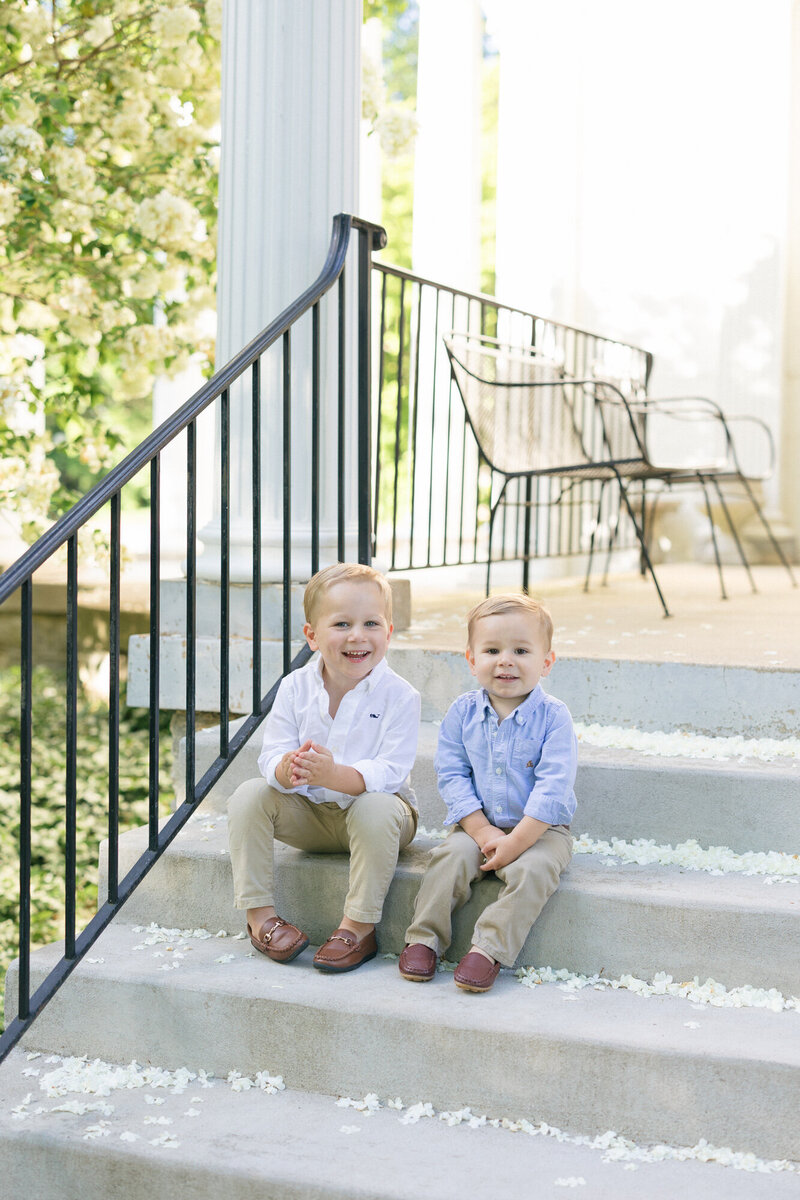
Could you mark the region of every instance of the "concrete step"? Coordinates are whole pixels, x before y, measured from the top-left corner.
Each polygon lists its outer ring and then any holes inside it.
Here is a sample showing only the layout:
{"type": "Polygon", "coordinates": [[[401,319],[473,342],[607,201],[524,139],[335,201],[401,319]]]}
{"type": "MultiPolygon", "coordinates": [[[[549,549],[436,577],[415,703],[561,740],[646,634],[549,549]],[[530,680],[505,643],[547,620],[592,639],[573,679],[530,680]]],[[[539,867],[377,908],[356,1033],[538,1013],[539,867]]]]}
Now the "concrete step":
{"type": "MultiPolygon", "coordinates": [[[[800,725],[800,689],[797,671],[699,665],[670,662],[645,662],[616,659],[588,659],[560,656],[546,682],[546,690],[566,702],[575,721],[637,727],[646,730],[682,730],[713,735],[781,738],[795,736],[800,725]]],[[[475,685],[463,654],[410,647],[390,647],[388,658],[391,666],[422,693],[422,720],[441,719],[455,696],[475,685]]]]}
{"type": "MultiPolygon", "coordinates": [[[[790,670],[749,668],[559,656],[546,689],[566,702],[576,721],[628,725],[649,730],[685,729],[706,734],[783,737],[794,736],[800,725],[798,675],[790,670]]],[[[473,687],[474,681],[462,652],[392,645],[387,656],[391,666],[421,691],[423,720],[440,720],[456,695],[473,687]]],[[[181,711],[185,706],[186,639],[177,633],[161,637],[160,707],[181,711]]],[[[218,712],[220,691],[218,638],[197,637],[197,711],[218,712]]],[[[252,642],[244,637],[230,638],[230,708],[233,713],[249,712],[251,703],[252,642]]],[[[149,638],[133,635],[129,644],[128,704],[147,707],[149,703],[149,638]]],[[[279,677],[282,652],[280,642],[262,642],[263,679],[267,682],[279,677]]],[[[299,642],[292,644],[293,654],[302,647],[299,642]]]]}
{"type": "MultiPolygon", "coordinates": [[[[26,1048],[168,1067],[199,1066],[218,1075],[266,1068],[293,1089],[334,1095],[399,1097],[407,1104],[426,1100],[436,1108],[539,1121],[592,1136],[612,1129],[639,1142],[660,1141],[693,1146],[702,1139],[772,1159],[800,1159],[800,1050],[796,1012],[694,1007],[678,998],[641,998],[629,992],[587,989],[572,994],[551,983],[528,989],[505,971],[487,996],[461,992],[443,971],[427,986],[403,981],[394,962],[379,958],[344,976],[323,976],[312,967],[310,951],[286,966],[252,953],[247,940],[189,938],[148,946],[140,929],[118,924],[109,929],[32,1026],[26,1048]]],[[[271,1129],[243,1125],[238,1145],[269,1149],[277,1145],[271,1129]]],[[[32,956],[32,984],[53,964],[62,948],[53,945],[32,956]]]]}
{"type": "MultiPolygon", "coordinates": [[[[694,837],[702,846],[725,845],[738,852],[778,850],[800,853],[800,811],[796,799],[800,785],[800,760],[765,762],[746,760],[737,762],[680,758],[660,758],[631,751],[600,748],[581,743],[576,791],[579,804],[572,830],[598,838],[650,838],[660,843],[676,844],[694,837]]],[[[417,759],[411,777],[420,810],[420,823],[430,830],[442,826],[446,810],[438,793],[434,761],[439,724],[425,720],[421,724],[417,759]]],[[[263,736],[258,730],[205,799],[204,808],[224,813],[229,796],[241,782],[258,776],[257,760],[263,736]]],[[[197,778],[201,777],[217,757],[219,741],[218,726],[199,731],[196,738],[197,778]]],[[[185,795],[185,739],[179,741],[175,774],[177,795],[185,795]]]]}
{"type": "MultiPolygon", "coordinates": [[[[605,864],[598,856],[576,856],[524,945],[518,965],[551,966],[589,975],[603,971],[608,979],[628,973],[647,979],[665,971],[680,981],[711,977],[728,986],[773,987],[788,995],[800,994],[800,958],[786,949],[800,944],[800,884],[765,886],[764,877],[718,876],[671,867],[605,864]]],[[[172,927],[202,927],[234,933],[244,928],[244,915],[234,909],[226,821],[193,819],[125,905],[126,920],[172,927]]],[[[347,888],[349,861],[347,855],[313,855],[277,845],[276,907],[318,943],[325,939],[338,922],[347,888]]],[[[401,856],[384,908],[378,941],[384,952],[401,953],[423,870],[434,841],[419,836],[401,856]]],[[[467,952],[478,913],[498,894],[499,880],[482,880],[454,921],[454,941],[446,956],[455,961],[467,952]]],[[[128,832],[121,838],[120,871],[123,875],[146,846],[146,829],[128,832]]]]}
{"type": "MultiPolygon", "coordinates": [[[[573,1186],[600,1200],[670,1200],[684,1194],[740,1200],[787,1200],[797,1196],[800,1182],[796,1173],[759,1174],[699,1161],[641,1161],[639,1148],[613,1149],[624,1156],[615,1162],[602,1148],[559,1139],[558,1132],[531,1135],[485,1124],[478,1128],[427,1118],[408,1124],[408,1113],[382,1108],[372,1112],[340,1107],[333,1096],[287,1088],[274,1095],[257,1088],[236,1092],[224,1077],[182,1090],[160,1087],[117,1088],[103,1098],[113,1112],[77,1114],[52,1111],[64,1101],[43,1092],[39,1081],[62,1064],[29,1059],[18,1050],[0,1070],[0,1156],[3,1160],[5,1188],[10,1197],[35,1196],[41,1200],[147,1200],[156,1195],[162,1200],[216,1200],[223,1194],[230,1200],[417,1200],[422,1194],[434,1200],[462,1200],[474,1190],[476,1158],[492,1164],[488,1196],[527,1196],[526,1181],[534,1179],[539,1200],[558,1200],[573,1186]],[[11,1114],[30,1095],[25,1111],[46,1110],[21,1120],[11,1114]],[[171,1132],[174,1145],[153,1147],[150,1140],[171,1132]],[[154,1115],[171,1121],[168,1127],[143,1123],[154,1115]],[[101,1137],[85,1136],[94,1125],[106,1131],[101,1137]],[[39,1078],[22,1075],[32,1069],[41,1071],[39,1078]]],[[[273,1057],[262,1051],[249,1067],[250,1079],[273,1057]]]]}

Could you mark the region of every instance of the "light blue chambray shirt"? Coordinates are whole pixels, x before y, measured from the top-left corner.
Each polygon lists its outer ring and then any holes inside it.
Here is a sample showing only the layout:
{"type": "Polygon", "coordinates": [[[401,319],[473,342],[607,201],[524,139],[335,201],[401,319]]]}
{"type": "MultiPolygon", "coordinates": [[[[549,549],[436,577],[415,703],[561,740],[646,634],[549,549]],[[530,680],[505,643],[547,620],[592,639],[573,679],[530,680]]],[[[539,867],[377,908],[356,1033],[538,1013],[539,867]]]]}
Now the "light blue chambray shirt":
{"type": "Polygon", "coordinates": [[[439,790],[447,806],[446,825],[453,825],[472,812],[482,809],[490,823],[499,828],[512,828],[526,815],[552,825],[569,824],[577,807],[573,789],[577,766],[577,743],[569,711],[562,702],[546,694],[538,683],[533,692],[501,723],[483,688],[463,694],[455,700],[441,724],[435,761],[439,790]]]}

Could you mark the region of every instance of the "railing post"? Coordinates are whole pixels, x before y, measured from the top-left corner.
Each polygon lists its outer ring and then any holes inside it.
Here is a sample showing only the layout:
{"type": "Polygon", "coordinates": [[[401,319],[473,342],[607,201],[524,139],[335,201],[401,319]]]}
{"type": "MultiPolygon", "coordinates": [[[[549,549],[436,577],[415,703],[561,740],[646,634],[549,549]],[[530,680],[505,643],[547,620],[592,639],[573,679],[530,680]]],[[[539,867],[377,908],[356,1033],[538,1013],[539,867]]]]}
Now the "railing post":
{"type": "Polygon", "coordinates": [[[387,243],[386,231],[379,227],[361,226],[354,222],[359,228],[358,285],[358,354],[357,377],[358,432],[357,439],[358,467],[358,561],[370,564],[374,550],[371,528],[371,469],[372,447],[371,424],[371,353],[372,328],[371,295],[372,251],[382,249],[387,243]]]}

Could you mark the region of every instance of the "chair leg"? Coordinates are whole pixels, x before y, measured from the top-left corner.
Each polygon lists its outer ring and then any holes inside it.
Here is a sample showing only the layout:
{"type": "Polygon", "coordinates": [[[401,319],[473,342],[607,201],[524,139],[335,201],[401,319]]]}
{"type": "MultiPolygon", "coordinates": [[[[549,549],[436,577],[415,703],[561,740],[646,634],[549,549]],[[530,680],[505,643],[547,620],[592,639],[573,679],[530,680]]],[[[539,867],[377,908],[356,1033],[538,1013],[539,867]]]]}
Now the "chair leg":
{"type": "Polygon", "coordinates": [[[779,543],[775,537],[753,492],[746,477],[740,474],[739,479],[743,485],[754,508],[770,540],[773,547],[789,575],[793,587],[797,587],[797,581],[790,565],[779,543]]]}
{"type": "Polygon", "coordinates": [[[522,589],[523,593],[528,595],[529,589],[529,558],[530,546],[531,512],[532,480],[529,475],[525,482],[525,508],[524,527],[522,589]]]}
{"type": "Polygon", "coordinates": [[[486,596],[488,597],[490,593],[490,578],[492,559],[492,544],[493,528],[496,515],[502,500],[509,480],[505,480],[499,494],[498,498],[494,504],[490,506],[489,535],[489,539],[487,561],[486,584],[486,596]]]}
{"type": "Polygon", "coordinates": [[[599,497],[596,520],[591,533],[588,561],[583,591],[588,594],[596,533],[600,524],[602,513],[602,504],[606,482],[602,479],[599,497]]]}
{"type": "Polygon", "coordinates": [[[619,531],[620,509],[618,504],[616,516],[616,520],[613,526],[609,523],[609,541],[606,553],[603,575],[601,581],[601,587],[607,587],[611,559],[617,535],[619,531]]]}
{"type": "Polygon", "coordinates": [[[721,506],[723,510],[731,535],[735,543],[739,556],[747,574],[753,594],[758,592],[745,552],[726,503],[721,487],[717,479],[712,478],[711,482],[713,483],[721,506]]]}
{"type": "Polygon", "coordinates": [[[712,542],[720,583],[722,599],[728,599],[725,587],[721,561],[719,551],[711,506],[705,479],[699,472],[697,478],[701,485],[703,492],[710,526],[712,542]]]}
{"type": "Polygon", "coordinates": [[[649,573],[652,579],[664,612],[664,617],[670,617],[670,613],[657,579],[646,545],[643,533],[637,521],[629,498],[621,477],[617,476],[617,480],[623,500],[639,541],[642,559],[645,565],[645,571],[649,573]]]}

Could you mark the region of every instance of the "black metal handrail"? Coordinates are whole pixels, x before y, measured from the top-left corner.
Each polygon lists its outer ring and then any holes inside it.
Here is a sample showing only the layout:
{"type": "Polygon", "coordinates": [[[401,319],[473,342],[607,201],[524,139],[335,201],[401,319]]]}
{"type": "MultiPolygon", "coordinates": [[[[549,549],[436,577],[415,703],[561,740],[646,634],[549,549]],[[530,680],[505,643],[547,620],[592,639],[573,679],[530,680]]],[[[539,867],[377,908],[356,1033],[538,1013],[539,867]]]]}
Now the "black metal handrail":
{"type": "Polygon", "coordinates": [[[344,559],[348,518],[357,522],[359,562],[371,561],[370,315],[371,255],[387,242],[383,228],[343,213],[335,217],[327,258],[318,279],[209,381],[110,472],[0,577],[0,605],[19,592],[20,608],[20,897],[17,1014],[0,1038],[0,1061],[9,1052],[169,845],[270,710],[280,679],[263,692],[261,655],[261,431],[263,406],[273,398],[262,395],[261,364],[266,351],[280,343],[281,361],[279,408],[283,443],[283,674],[303,664],[311,654],[308,648],[291,655],[290,594],[292,571],[292,334],[306,314],[310,314],[310,427],[307,437],[311,450],[311,570],[320,564],[320,509],[321,321],[330,309],[337,324],[336,408],[338,465],[336,502],[338,559],[344,559]],[[30,991],[33,696],[33,575],[66,545],[67,551],[66,618],[65,938],[63,957],[32,995],[30,991]],[[82,932],[76,929],[77,750],[79,531],[108,504],[110,521],[109,642],[108,894],[82,932]],[[119,881],[119,807],[121,504],[122,488],[148,468],[150,487],[150,555],[149,792],[148,849],[119,881]],[[159,829],[160,579],[161,543],[160,460],[163,450],[186,432],[186,797],[159,829]],[[220,575],[220,748],[217,758],[199,780],[195,780],[196,743],[197,419],[214,405],[219,433],[220,575]],[[252,535],[252,710],[233,736],[229,734],[230,434],[232,384],[250,372],[252,535]],[[357,350],[353,381],[348,379],[346,352],[349,337],[345,276],[352,229],[357,230],[357,350]],[[344,432],[352,405],[358,434],[355,468],[358,482],[357,514],[347,513],[345,482],[351,467],[344,432]]]}
{"type": "MultiPolygon", "coordinates": [[[[461,402],[451,378],[443,337],[451,331],[494,337],[528,350],[533,347],[576,379],[598,373],[608,380],[627,378],[635,395],[645,395],[652,367],[652,355],[643,349],[510,306],[492,296],[464,291],[382,262],[374,262],[380,305],[376,407],[378,442],[373,505],[375,556],[396,571],[464,564],[484,564],[488,562],[492,474],[466,422],[461,402]]],[[[492,555],[493,561],[519,561],[528,545],[534,558],[553,558],[585,554],[598,521],[600,485],[595,482],[580,483],[559,503],[554,503],[554,485],[542,478],[534,484],[519,483],[515,518],[503,512],[502,529],[492,555]]],[[[621,522],[619,490],[608,486],[604,495],[602,521],[607,531],[606,543],[631,550],[636,544],[633,527],[621,522]]],[[[598,453],[603,443],[603,426],[589,397],[576,416],[589,453],[598,453]]]]}

